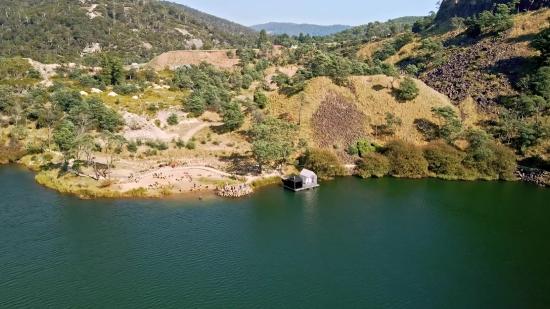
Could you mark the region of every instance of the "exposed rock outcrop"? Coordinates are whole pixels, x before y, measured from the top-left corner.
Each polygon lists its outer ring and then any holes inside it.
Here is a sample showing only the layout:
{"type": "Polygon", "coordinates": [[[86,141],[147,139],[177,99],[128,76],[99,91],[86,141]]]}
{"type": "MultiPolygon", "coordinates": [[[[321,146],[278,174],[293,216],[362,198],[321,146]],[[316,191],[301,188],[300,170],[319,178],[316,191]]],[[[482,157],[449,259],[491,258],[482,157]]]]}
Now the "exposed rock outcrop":
{"type": "Polygon", "coordinates": [[[319,146],[323,148],[332,148],[336,145],[343,151],[337,151],[338,156],[344,161],[348,161],[345,155],[345,149],[354,142],[366,136],[365,128],[367,119],[366,115],[361,111],[357,107],[354,103],[348,101],[342,97],[335,93],[329,93],[321,104],[318,109],[312,117],[311,122],[315,139],[319,146]]]}
{"type": "Polygon", "coordinates": [[[543,170],[524,167],[519,165],[515,173],[516,176],[523,181],[534,183],[540,186],[549,186],[550,182],[550,173],[543,170]]]}
{"type": "Polygon", "coordinates": [[[420,77],[425,83],[439,92],[448,96],[454,104],[458,104],[470,95],[480,108],[484,109],[496,102],[501,96],[517,94],[512,85],[519,79],[517,68],[524,64],[525,59],[516,56],[522,53],[515,45],[507,44],[505,40],[500,40],[496,38],[487,38],[470,46],[458,47],[450,53],[446,62],[433,70],[428,72],[420,77]]]}
{"type": "Polygon", "coordinates": [[[245,185],[247,184],[244,184],[240,185],[235,185],[231,186],[227,185],[223,188],[216,188],[215,193],[219,196],[229,198],[237,198],[244,197],[249,195],[253,192],[249,185],[245,185]]]}

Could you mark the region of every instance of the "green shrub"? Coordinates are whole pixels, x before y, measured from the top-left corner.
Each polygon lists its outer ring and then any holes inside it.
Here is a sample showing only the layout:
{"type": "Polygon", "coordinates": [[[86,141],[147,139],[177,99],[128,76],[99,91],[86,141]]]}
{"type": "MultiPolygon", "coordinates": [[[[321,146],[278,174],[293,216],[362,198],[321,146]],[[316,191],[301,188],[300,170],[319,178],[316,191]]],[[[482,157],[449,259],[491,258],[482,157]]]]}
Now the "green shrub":
{"type": "Polygon", "coordinates": [[[160,128],[161,126],[161,121],[159,119],[155,119],[154,122],[156,126],[160,128]]]}
{"type": "Polygon", "coordinates": [[[268,99],[264,92],[258,91],[254,93],[254,102],[260,109],[264,109],[267,105],[268,103],[268,99]]]}
{"type": "Polygon", "coordinates": [[[317,174],[318,178],[322,180],[328,180],[334,177],[339,176],[344,176],[348,174],[347,170],[341,163],[336,155],[332,151],[325,149],[311,149],[306,152],[302,159],[304,167],[313,171],[317,174]]]}
{"type": "Polygon", "coordinates": [[[158,153],[156,149],[147,149],[144,153],[145,156],[156,156],[158,153]]]}
{"type": "Polygon", "coordinates": [[[0,144],[0,163],[15,162],[20,159],[27,154],[26,150],[24,148],[22,143],[18,140],[14,138],[11,138],[9,144],[4,146],[0,144]]]}
{"type": "Polygon", "coordinates": [[[126,83],[124,84],[120,84],[116,85],[113,87],[113,91],[118,94],[127,95],[137,93],[139,92],[139,88],[134,84],[130,83],[126,83]]]}
{"type": "Polygon", "coordinates": [[[42,155],[42,159],[45,161],[49,162],[49,161],[53,160],[53,156],[54,157],[52,153],[46,153],[42,155]]]}
{"type": "Polygon", "coordinates": [[[134,142],[130,141],[127,145],[127,147],[126,145],[128,151],[132,153],[136,153],[138,149],[138,148],[137,144],[134,142]]]}
{"type": "Polygon", "coordinates": [[[185,143],[181,138],[178,138],[177,142],[176,140],[176,146],[181,149],[181,148],[185,147],[185,143]]]}
{"type": "Polygon", "coordinates": [[[517,164],[514,152],[506,147],[494,143],[486,132],[479,130],[470,130],[465,133],[465,136],[471,145],[467,150],[467,156],[464,161],[466,165],[478,171],[478,172],[482,178],[487,179],[515,180],[516,178],[514,174],[517,164]]]}
{"type": "Polygon", "coordinates": [[[249,89],[253,82],[254,81],[252,77],[248,74],[244,74],[242,80],[242,88],[246,90],[247,89],[249,89]]]}
{"type": "Polygon", "coordinates": [[[409,101],[413,100],[420,94],[420,90],[416,85],[416,84],[413,79],[409,78],[410,77],[405,77],[403,81],[400,83],[399,88],[395,90],[395,94],[397,99],[401,101],[409,101]]]}
{"type": "Polygon", "coordinates": [[[356,155],[358,155],[359,154],[359,150],[357,146],[357,143],[355,143],[351,144],[348,148],[348,154],[353,155],[351,156],[356,155]]]}
{"type": "Polygon", "coordinates": [[[41,75],[39,71],[33,68],[30,68],[28,71],[28,75],[26,75],[30,78],[39,79],[41,78],[41,75]]]}
{"type": "Polygon", "coordinates": [[[153,149],[156,149],[157,148],[157,144],[156,141],[152,140],[146,140],[145,143],[145,145],[153,149]]]}
{"type": "Polygon", "coordinates": [[[172,113],[167,119],[167,123],[172,126],[175,125],[179,124],[179,120],[178,116],[174,113],[172,113]]]}
{"type": "Polygon", "coordinates": [[[79,79],[82,75],[82,70],[78,68],[74,68],[69,72],[69,76],[68,74],[69,79],[79,79]]]}
{"type": "Polygon", "coordinates": [[[165,142],[161,141],[157,141],[157,146],[156,148],[161,151],[166,150],[169,148],[167,144],[165,142]]]}
{"type": "Polygon", "coordinates": [[[80,75],[79,81],[80,85],[84,87],[95,87],[99,85],[97,80],[92,76],[88,75],[82,75],[81,77],[80,75]]]}
{"type": "Polygon", "coordinates": [[[389,174],[396,177],[401,177],[414,178],[423,177],[428,174],[428,163],[424,157],[422,150],[414,145],[399,140],[395,140],[386,145],[385,156],[390,160],[390,167],[389,174]]]}
{"type": "Polygon", "coordinates": [[[159,110],[159,105],[156,103],[152,103],[148,104],[147,110],[151,112],[155,112],[159,110]]]}
{"type": "Polygon", "coordinates": [[[186,148],[192,150],[196,148],[195,144],[193,140],[191,140],[187,143],[186,147],[188,147],[186,148]]]}
{"type": "Polygon", "coordinates": [[[365,155],[358,165],[357,172],[358,175],[363,178],[378,177],[383,177],[389,173],[390,163],[388,159],[384,156],[380,154],[374,153],[369,154],[365,155]]]}
{"type": "Polygon", "coordinates": [[[462,162],[466,156],[465,153],[448,144],[443,141],[434,141],[429,144],[423,149],[424,157],[428,163],[428,170],[433,173],[439,176],[447,176],[444,178],[453,178],[457,179],[464,176],[465,172],[462,162]]]}

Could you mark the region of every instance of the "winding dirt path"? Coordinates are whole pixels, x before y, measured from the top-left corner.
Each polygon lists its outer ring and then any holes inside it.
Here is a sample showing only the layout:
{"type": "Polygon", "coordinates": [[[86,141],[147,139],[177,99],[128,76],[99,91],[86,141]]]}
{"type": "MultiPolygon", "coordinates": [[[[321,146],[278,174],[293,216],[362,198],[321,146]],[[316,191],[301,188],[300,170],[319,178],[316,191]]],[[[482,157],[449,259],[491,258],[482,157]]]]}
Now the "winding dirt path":
{"type": "Polygon", "coordinates": [[[196,133],[205,128],[208,127],[215,125],[220,125],[223,123],[202,123],[202,124],[198,126],[193,128],[187,132],[181,137],[183,141],[187,143],[196,133]]]}

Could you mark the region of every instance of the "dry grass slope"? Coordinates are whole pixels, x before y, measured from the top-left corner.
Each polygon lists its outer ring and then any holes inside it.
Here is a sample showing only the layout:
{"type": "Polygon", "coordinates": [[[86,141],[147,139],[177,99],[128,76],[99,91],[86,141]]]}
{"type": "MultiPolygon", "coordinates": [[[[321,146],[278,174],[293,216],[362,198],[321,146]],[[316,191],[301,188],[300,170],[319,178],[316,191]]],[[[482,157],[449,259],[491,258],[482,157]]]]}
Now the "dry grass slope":
{"type": "MultiPolygon", "coordinates": [[[[402,119],[403,125],[397,131],[395,137],[400,138],[418,144],[424,144],[422,136],[415,128],[414,119],[424,118],[437,123],[431,112],[432,107],[449,106],[459,110],[451,104],[448,98],[432,89],[419,80],[415,80],[420,90],[420,95],[412,102],[400,103],[393,97],[391,86],[391,79],[385,76],[377,75],[378,76],[355,77],[350,78],[354,87],[341,87],[332,83],[330,79],[323,77],[312,79],[305,90],[303,96],[297,95],[290,98],[276,92],[270,93],[270,103],[268,107],[269,113],[278,117],[286,119],[294,123],[301,122],[300,137],[309,141],[312,146],[321,146],[314,133],[313,117],[323,103],[331,101],[326,99],[335,96],[344,101],[352,103],[365,115],[364,131],[370,138],[374,140],[374,132],[371,126],[385,124],[386,113],[392,113],[402,119]]],[[[338,140],[324,142],[321,144],[339,144],[338,140]]],[[[381,143],[385,142],[385,138],[378,136],[377,141],[381,143]]],[[[337,145],[342,148],[349,145],[337,145]]],[[[340,124],[345,131],[345,124],[340,124]]],[[[326,125],[338,125],[336,124],[326,123],[326,125]]],[[[394,86],[399,84],[395,81],[394,86]]]]}
{"type": "Polygon", "coordinates": [[[158,71],[162,70],[168,66],[171,70],[176,66],[191,64],[197,65],[204,61],[209,62],[217,68],[220,69],[229,69],[239,63],[239,57],[230,58],[226,55],[228,50],[211,50],[207,51],[203,50],[184,50],[180,51],[172,51],[164,53],[156,57],[145,66],[151,67],[158,71]]]}

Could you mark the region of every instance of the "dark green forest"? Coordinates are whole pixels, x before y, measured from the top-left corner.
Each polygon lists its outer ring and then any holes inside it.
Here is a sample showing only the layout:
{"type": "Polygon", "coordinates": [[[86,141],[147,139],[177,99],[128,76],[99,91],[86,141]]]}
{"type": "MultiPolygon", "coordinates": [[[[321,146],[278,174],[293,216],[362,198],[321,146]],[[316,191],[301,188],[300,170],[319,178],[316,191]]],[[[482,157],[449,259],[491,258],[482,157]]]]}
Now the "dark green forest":
{"type": "Polygon", "coordinates": [[[84,49],[91,44],[98,42],[103,52],[115,52],[126,63],[148,61],[158,54],[172,50],[181,50],[195,48],[193,39],[203,41],[202,49],[225,48],[240,46],[244,47],[251,46],[255,41],[254,31],[243,31],[246,27],[212,17],[195,10],[183,9],[177,6],[155,1],[144,0],[96,1],[97,6],[92,9],[92,5],[69,0],[0,0],[2,11],[0,15],[0,57],[22,56],[46,63],[72,61],[79,57],[84,49]],[[189,33],[185,35],[175,28],[183,29],[189,33]]]}

